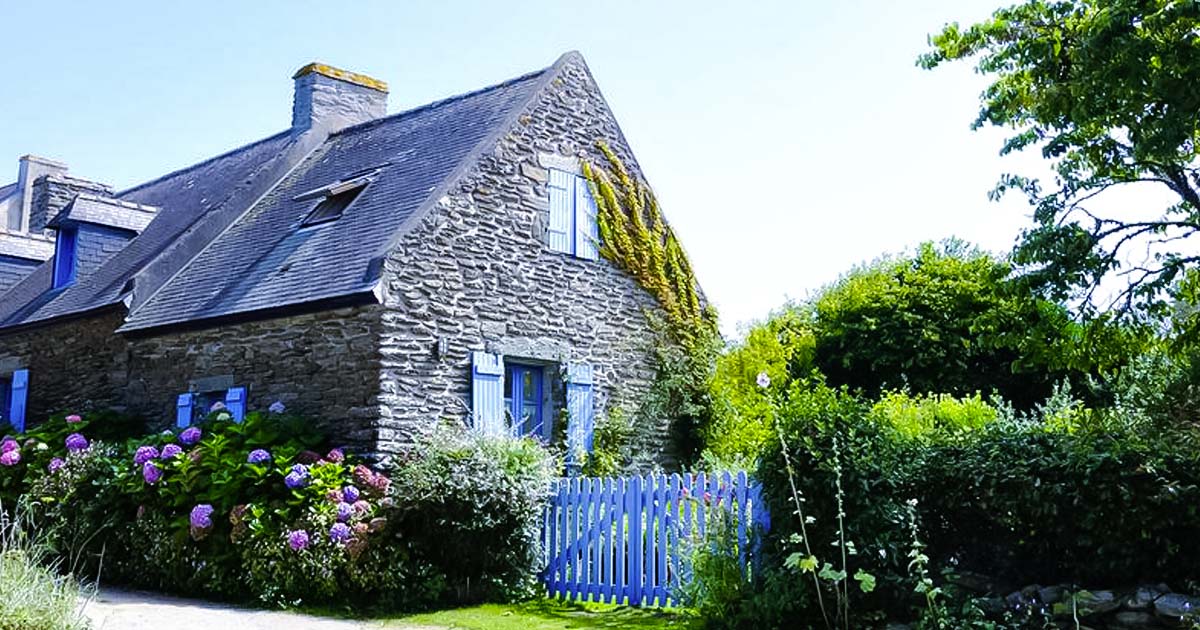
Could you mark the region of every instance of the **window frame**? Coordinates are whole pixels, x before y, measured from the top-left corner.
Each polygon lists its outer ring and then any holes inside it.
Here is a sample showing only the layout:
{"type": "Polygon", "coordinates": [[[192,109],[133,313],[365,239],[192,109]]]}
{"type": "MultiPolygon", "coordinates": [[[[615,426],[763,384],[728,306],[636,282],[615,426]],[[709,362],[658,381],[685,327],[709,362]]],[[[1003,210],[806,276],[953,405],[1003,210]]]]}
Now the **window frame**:
{"type": "Polygon", "coordinates": [[[347,182],[348,186],[333,187],[326,191],[309,210],[300,226],[302,229],[322,225],[340,220],[358,201],[369,184],[368,180],[359,179],[347,182]],[[323,205],[332,200],[343,195],[352,195],[350,199],[337,213],[326,216],[318,216],[323,205]]]}
{"type": "Polygon", "coordinates": [[[505,361],[504,383],[505,411],[511,418],[510,428],[516,436],[533,436],[548,439],[552,436],[552,419],[547,422],[546,403],[547,378],[545,365],[512,361],[505,361]],[[536,402],[530,422],[533,426],[527,427],[522,421],[526,405],[524,393],[524,374],[533,375],[536,392],[535,397],[536,402]]]}

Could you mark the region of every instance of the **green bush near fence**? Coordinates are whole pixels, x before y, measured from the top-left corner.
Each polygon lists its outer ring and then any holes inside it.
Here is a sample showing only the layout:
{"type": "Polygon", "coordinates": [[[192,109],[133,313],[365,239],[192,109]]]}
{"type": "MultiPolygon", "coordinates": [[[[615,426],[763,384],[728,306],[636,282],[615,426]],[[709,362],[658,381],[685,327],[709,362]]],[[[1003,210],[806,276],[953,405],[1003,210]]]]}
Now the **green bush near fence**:
{"type": "Polygon", "coordinates": [[[1109,384],[1118,403],[1101,410],[1084,408],[1063,389],[1027,415],[979,399],[893,394],[875,402],[817,382],[798,383],[784,396],[769,394],[778,432],[763,452],[757,473],[772,515],[772,529],[766,540],[767,570],[748,583],[722,568],[719,557],[705,557],[710,598],[698,604],[716,612],[707,618],[711,627],[794,627],[798,620],[824,628],[817,597],[819,591],[830,618],[837,620],[839,601],[846,597],[851,628],[891,619],[916,619],[929,602],[919,588],[925,578],[941,599],[962,574],[985,578],[1000,596],[1030,584],[1076,584],[1097,589],[1165,582],[1182,589],[1200,581],[1200,565],[1180,559],[1200,557],[1200,458],[1192,425],[1168,423],[1135,403],[1159,401],[1133,394],[1154,378],[1132,372],[1109,384]],[[872,588],[866,593],[851,580],[868,574],[872,588]],[[842,540],[853,545],[842,563],[842,540]],[[797,515],[796,493],[800,497],[803,516],[797,515]]]}
{"type": "Polygon", "coordinates": [[[528,440],[478,437],[458,428],[438,432],[387,475],[372,470],[329,443],[305,419],[283,414],[250,414],[239,424],[219,408],[197,427],[122,440],[112,427],[131,426],[110,415],[54,417],[21,436],[9,436],[0,441],[0,498],[6,506],[28,506],[53,553],[81,572],[103,571],[100,579],[150,589],[234,600],[253,599],[276,605],[305,605],[402,610],[444,603],[506,600],[528,594],[538,568],[536,529],[554,465],[544,450],[528,440]]]}

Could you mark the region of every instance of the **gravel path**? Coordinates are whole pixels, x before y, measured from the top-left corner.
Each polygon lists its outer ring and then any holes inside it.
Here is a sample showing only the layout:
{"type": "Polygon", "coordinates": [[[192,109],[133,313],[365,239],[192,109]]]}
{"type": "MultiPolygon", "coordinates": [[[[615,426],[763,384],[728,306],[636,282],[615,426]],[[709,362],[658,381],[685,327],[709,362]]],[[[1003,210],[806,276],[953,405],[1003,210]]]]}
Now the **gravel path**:
{"type": "MultiPolygon", "coordinates": [[[[288,612],[257,610],[204,601],[179,598],[153,593],[110,588],[104,588],[85,606],[85,614],[91,619],[94,630],[219,630],[229,629],[248,630],[375,630],[383,628],[381,624],[315,617],[288,612]]],[[[387,626],[396,629],[406,626],[387,626]]]]}

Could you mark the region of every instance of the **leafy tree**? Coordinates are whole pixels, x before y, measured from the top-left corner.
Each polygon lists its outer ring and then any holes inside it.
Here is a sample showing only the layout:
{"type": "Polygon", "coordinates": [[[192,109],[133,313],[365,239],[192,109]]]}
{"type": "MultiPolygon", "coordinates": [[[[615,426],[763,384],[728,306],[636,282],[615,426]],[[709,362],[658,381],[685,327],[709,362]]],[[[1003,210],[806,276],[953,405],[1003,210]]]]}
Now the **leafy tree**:
{"type": "Polygon", "coordinates": [[[1034,225],[1023,233],[1013,257],[1030,285],[1053,299],[1079,299],[1082,314],[1110,309],[1117,313],[1163,316],[1172,305],[1166,297],[1200,258],[1194,237],[1200,229],[1200,122],[1200,3],[1187,0],[1032,0],[996,11],[990,19],[964,28],[955,23],[930,38],[931,48],[917,63],[929,69],[950,61],[975,58],[977,71],[993,80],[981,95],[982,106],[973,127],[992,125],[1012,130],[1000,153],[1038,149],[1057,174],[1052,183],[1018,175],[1003,175],[992,196],[1015,190],[1023,192],[1034,207],[1034,225]],[[1104,211],[1096,204],[1108,191],[1135,186],[1156,186],[1170,193],[1173,203],[1164,210],[1142,207],[1104,211]],[[1101,286],[1105,278],[1122,280],[1112,292],[1101,286]]]}
{"type": "Polygon", "coordinates": [[[926,242],[911,256],[886,258],[848,274],[813,300],[816,365],[833,386],[845,385],[874,396],[887,389],[906,388],[916,393],[946,393],[963,396],[996,392],[1020,407],[1029,407],[1048,396],[1056,380],[1109,370],[1121,365],[1142,346],[1140,331],[1101,320],[1083,324],[1074,321],[1063,305],[1036,297],[1023,285],[1008,282],[1012,269],[1008,262],[954,240],[938,245],[926,242]]]}

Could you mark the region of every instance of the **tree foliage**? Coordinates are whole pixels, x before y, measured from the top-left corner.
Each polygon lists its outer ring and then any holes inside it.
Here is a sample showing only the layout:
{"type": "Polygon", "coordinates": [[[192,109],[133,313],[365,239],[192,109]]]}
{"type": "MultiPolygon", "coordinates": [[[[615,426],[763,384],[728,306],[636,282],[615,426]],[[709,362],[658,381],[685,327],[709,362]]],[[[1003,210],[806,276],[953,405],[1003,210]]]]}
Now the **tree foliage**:
{"type": "Polygon", "coordinates": [[[1050,364],[1054,348],[1062,345],[1069,320],[1063,308],[1010,290],[1005,281],[1012,271],[1008,263],[956,241],[939,246],[926,242],[911,256],[887,258],[849,273],[813,300],[817,365],[832,385],[845,385],[874,397],[887,389],[906,388],[918,393],[948,393],[960,396],[994,391],[1024,407],[1044,398],[1067,366],[1050,364]]]}
{"type": "Polygon", "coordinates": [[[981,95],[982,105],[973,127],[992,125],[1012,130],[1000,153],[1039,149],[1057,173],[1052,183],[1021,175],[1003,175],[992,196],[1015,190],[1023,192],[1034,207],[1034,224],[1023,233],[1014,256],[1030,285],[1057,299],[1076,298],[1084,305],[1084,315],[1094,309],[1111,309],[1121,314],[1163,315],[1171,303],[1163,298],[1200,259],[1194,238],[1200,230],[1200,122],[1200,2],[1172,0],[1032,0],[996,11],[990,19],[964,28],[955,23],[930,38],[931,50],[919,58],[919,65],[930,69],[949,61],[975,58],[977,71],[993,80],[981,95]],[[1102,210],[1097,204],[1107,191],[1138,185],[1156,186],[1169,192],[1174,202],[1164,210],[1142,207],[1102,210]],[[1104,278],[1122,279],[1114,293],[1100,287],[1104,278]]]}

